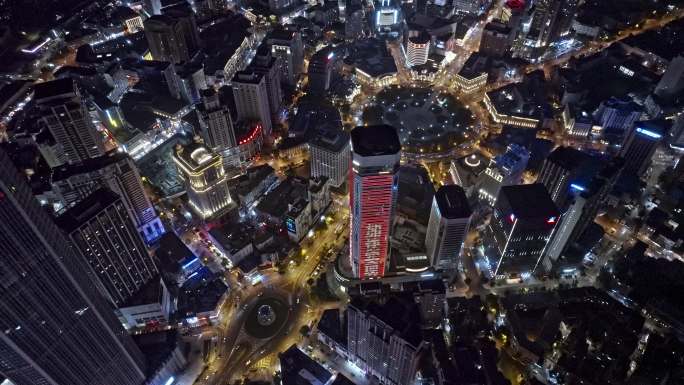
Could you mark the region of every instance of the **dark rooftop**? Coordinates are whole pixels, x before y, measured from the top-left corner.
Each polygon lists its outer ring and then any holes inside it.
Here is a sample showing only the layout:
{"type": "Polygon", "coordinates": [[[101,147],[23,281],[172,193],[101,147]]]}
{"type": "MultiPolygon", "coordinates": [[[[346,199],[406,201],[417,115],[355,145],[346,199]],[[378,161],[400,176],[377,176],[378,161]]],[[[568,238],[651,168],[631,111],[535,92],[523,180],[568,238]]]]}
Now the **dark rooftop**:
{"type": "Polygon", "coordinates": [[[290,348],[279,354],[282,376],[282,384],[286,385],[325,384],[332,376],[330,372],[303,352],[294,344],[290,348]]]}
{"type": "Polygon", "coordinates": [[[322,333],[342,346],[347,346],[346,325],[343,324],[341,314],[339,309],[335,308],[336,309],[326,309],[321,316],[317,326],[318,331],[322,333]]]}
{"type": "Polygon", "coordinates": [[[352,130],[351,135],[352,147],[354,153],[363,156],[373,156],[392,155],[396,154],[401,150],[401,146],[396,128],[382,124],[384,125],[362,126],[358,126],[352,130]]]}
{"type": "Polygon", "coordinates": [[[162,262],[161,267],[173,265],[177,268],[181,262],[187,259],[196,258],[193,253],[172,230],[163,234],[159,240],[159,247],[155,253],[158,259],[162,262]]]}
{"type": "Polygon", "coordinates": [[[349,142],[350,135],[346,132],[341,130],[335,130],[331,129],[329,130],[325,130],[311,140],[309,144],[312,146],[315,146],[327,149],[333,152],[338,152],[342,150],[349,142]]]}
{"type": "Polygon", "coordinates": [[[502,186],[499,196],[504,197],[508,202],[515,216],[521,218],[541,218],[558,217],[560,214],[555,204],[552,200],[543,184],[537,183],[534,184],[502,186]]]}
{"type": "Polygon", "coordinates": [[[559,165],[565,169],[569,170],[573,170],[578,167],[588,159],[589,154],[571,147],[561,146],[552,151],[548,156],[547,160],[559,165]]]}
{"type": "Polygon", "coordinates": [[[39,101],[45,99],[54,97],[69,96],[74,92],[75,87],[74,80],[70,78],[63,78],[47,82],[39,83],[34,86],[34,100],[39,101]]]}
{"type": "Polygon", "coordinates": [[[163,294],[161,278],[158,274],[157,276],[152,278],[145,284],[132,296],[124,303],[119,308],[123,308],[144,305],[155,303],[161,303],[163,294]]]}
{"type": "Polygon", "coordinates": [[[228,288],[221,278],[215,275],[207,267],[202,267],[194,273],[186,280],[181,288],[178,299],[177,312],[182,317],[189,317],[197,314],[214,310],[218,304],[221,298],[228,289],[228,288]]]}
{"type": "Polygon", "coordinates": [[[87,159],[78,163],[71,164],[67,164],[51,169],[51,182],[55,182],[63,180],[75,175],[92,172],[98,170],[127,158],[127,154],[116,151],[112,151],[102,156],[87,159]]]}
{"type": "Polygon", "coordinates": [[[457,185],[446,185],[439,188],[435,195],[436,200],[442,217],[451,219],[468,217],[473,213],[470,207],[464,189],[457,185]]]}
{"type": "Polygon", "coordinates": [[[420,326],[420,313],[411,295],[397,295],[390,296],[384,303],[376,302],[361,296],[353,296],[350,302],[350,305],[377,318],[396,331],[397,335],[415,347],[419,345],[423,339],[420,326]]]}
{"type": "Polygon", "coordinates": [[[101,188],[92,193],[65,212],[56,219],[58,226],[68,233],[75,231],[82,225],[94,217],[104,209],[120,199],[118,195],[109,189],[101,188]]]}
{"type": "Polygon", "coordinates": [[[136,334],[132,335],[135,342],[142,352],[147,361],[147,374],[151,377],[158,370],[162,367],[177,346],[178,338],[178,333],[174,328],[169,330],[157,331],[150,333],[136,334]]]}

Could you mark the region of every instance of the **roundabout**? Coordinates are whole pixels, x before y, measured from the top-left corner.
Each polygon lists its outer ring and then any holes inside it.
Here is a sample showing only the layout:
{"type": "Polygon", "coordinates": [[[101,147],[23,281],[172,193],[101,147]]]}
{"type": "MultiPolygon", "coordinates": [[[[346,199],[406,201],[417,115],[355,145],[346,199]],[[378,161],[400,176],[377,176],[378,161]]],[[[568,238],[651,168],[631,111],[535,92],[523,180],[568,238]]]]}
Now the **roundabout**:
{"type": "Polygon", "coordinates": [[[473,132],[475,128],[475,121],[473,113],[450,93],[424,88],[396,86],[389,86],[380,91],[365,104],[361,113],[362,124],[388,124],[397,128],[404,152],[425,153],[431,153],[449,151],[469,141],[468,139],[476,136],[473,132]]]}
{"type": "Polygon", "coordinates": [[[249,336],[260,339],[268,339],[274,337],[282,328],[286,323],[289,317],[289,310],[286,302],[278,298],[272,297],[260,298],[249,310],[244,323],[244,330],[249,336]]]}

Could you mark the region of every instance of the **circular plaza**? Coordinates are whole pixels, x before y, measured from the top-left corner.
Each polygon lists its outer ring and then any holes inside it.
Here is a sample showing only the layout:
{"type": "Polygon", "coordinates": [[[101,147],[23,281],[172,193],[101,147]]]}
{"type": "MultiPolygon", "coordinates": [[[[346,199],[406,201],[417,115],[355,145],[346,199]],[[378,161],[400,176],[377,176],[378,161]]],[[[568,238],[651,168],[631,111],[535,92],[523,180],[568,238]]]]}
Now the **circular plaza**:
{"type": "Polygon", "coordinates": [[[474,117],[470,110],[460,103],[458,99],[449,93],[425,88],[394,86],[389,86],[380,91],[365,104],[361,117],[364,124],[388,124],[397,128],[404,152],[423,153],[429,153],[449,151],[469,141],[473,136],[474,117]]]}
{"type": "Polygon", "coordinates": [[[244,329],[248,335],[255,338],[262,339],[266,339],[271,338],[279,332],[287,322],[289,315],[289,311],[287,303],[279,298],[271,297],[260,298],[249,310],[244,325],[244,329]]]}

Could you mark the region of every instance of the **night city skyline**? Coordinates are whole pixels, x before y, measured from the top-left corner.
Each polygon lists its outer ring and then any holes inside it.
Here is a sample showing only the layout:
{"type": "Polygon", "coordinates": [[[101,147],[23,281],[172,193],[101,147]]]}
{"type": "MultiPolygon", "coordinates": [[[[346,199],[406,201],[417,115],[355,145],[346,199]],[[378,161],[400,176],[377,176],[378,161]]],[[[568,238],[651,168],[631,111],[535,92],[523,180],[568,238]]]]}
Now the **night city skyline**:
{"type": "Polygon", "coordinates": [[[684,132],[684,0],[0,0],[0,385],[672,385],[684,383],[684,132]]]}

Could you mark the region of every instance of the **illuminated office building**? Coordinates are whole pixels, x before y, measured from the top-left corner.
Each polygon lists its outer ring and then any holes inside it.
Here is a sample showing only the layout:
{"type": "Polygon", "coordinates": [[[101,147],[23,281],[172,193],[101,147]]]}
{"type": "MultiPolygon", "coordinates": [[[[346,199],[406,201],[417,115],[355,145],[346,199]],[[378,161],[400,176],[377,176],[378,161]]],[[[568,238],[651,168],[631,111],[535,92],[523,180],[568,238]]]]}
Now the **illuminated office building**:
{"type": "Polygon", "coordinates": [[[430,48],[430,36],[426,32],[422,32],[417,35],[408,38],[407,47],[407,64],[410,66],[415,66],[422,65],[426,63],[428,59],[430,48]]]}
{"type": "Polygon", "coordinates": [[[499,194],[486,232],[489,239],[484,254],[484,261],[480,265],[480,269],[484,270],[485,275],[498,278],[507,277],[525,277],[533,273],[541,260],[550,238],[559,219],[560,213],[542,184],[529,184],[525,185],[503,186],[499,194]]]}
{"type": "Polygon", "coordinates": [[[510,144],[505,153],[494,158],[479,179],[477,190],[478,198],[489,205],[493,205],[495,202],[502,186],[519,184],[530,157],[529,151],[525,148],[516,144],[510,144]]]}
{"type": "Polygon", "coordinates": [[[376,126],[359,126],[351,131],[352,157],[352,167],[350,174],[351,234],[350,241],[351,264],[354,276],[362,280],[383,277],[389,252],[389,238],[397,192],[397,181],[396,172],[399,166],[401,145],[395,128],[388,125],[378,125],[376,126]]]}
{"type": "Polygon", "coordinates": [[[128,300],[157,273],[157,269],[140,236],[120,196],[108,189],[100,188],[61,215],[56,220],[59,227],[69,235],[76,250],[90,266],[102,293],[114,303],[120,305],[128,300]]]}
{"type": "Polygon", "coordinates": [[[463,189],[456,185],[446,185],[439,188],[434,196],[427,230],[425,243],[432,266],[438,269],[449,270],[457,268],[461,249],[468,233],[472,212],[463,189]]]}
{"type": "Polygon", "coordinates": [[[50,132],[55,141],[54,145],[47,147],[41,147],[41,151],[48,164],[52,167],[74,163],[105,154],[103,136],[97,130],[91,119],[87,106],[74,80],[70,78],[64,78],[35,85],[34,102],[37,108],[41,121],[50,132]]]}
{"type": "Polygon", "coordinates": [[[663,123],[655,121],[643,121],[637,122],[627,136],[621,150],[620,155],[625,161],[625,169],[635,173],[638,175],[643,175],[650,165],[652,157],[663,138],[665,131],[662,126],[663,123]]]}
{"type": "Polygon", "coordinates": [[[193,143],[184,147],[178,148],[174,155],[174,160],[185,183],[186,191],[188,195],[188,201],[193,210],[204,219],[209,218],[221,213],[231,205],[232,201],[227,184],[227,177],[225,173],[221,156],[199,143],[193,143]]]}

